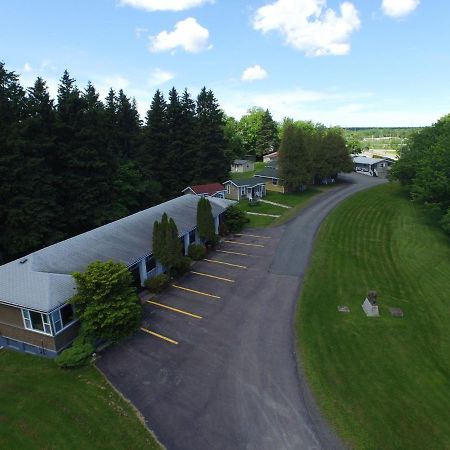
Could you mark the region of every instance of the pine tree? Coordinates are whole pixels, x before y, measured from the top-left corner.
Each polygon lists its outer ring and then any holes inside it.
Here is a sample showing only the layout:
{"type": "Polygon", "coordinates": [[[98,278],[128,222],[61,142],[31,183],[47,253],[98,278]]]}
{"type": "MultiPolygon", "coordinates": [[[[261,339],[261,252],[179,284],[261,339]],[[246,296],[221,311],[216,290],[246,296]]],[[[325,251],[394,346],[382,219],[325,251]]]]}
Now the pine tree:
{"type": "Polygon", "coordinates": [[[181,98],[181,118],[180,133],[182,137],[183,145],[183,157],[181,157],[179,174],[183,181],[183,188],[187,186],[192,185],[196,175],[197,170],[196,163],[197,165],[196,152],[197,148],[196,135],[196,108],[195,103],[192,99],[188,91],[185,89],[181,98]]]}
{"type": "Polygon", "coordinates": [[[256,151],[256,156],[260,159],[262,159],[262,156],[273,151],[277,150],[279,144],[278,137],[278,127],[277,123],[273,120],[272,116],[268,109],[266,109],[261,117],[261,121],[260,128],[258,132],[255,151],[256,151]]]}
{"type": "Polygon", "coordinates": [[[155,221],[153,229],[153,235],[152,239],[153,243],[153,254],[156,260],[163,265],[170,277],[173,268],[177,266],[182,256],[182,249],[180,240],[178,236],[178,231],[175,223],[171,217],[170,220],[165,212],[161,217],[161,222],[155,221]]]}
{"type": "Polygon", "coordinates": [[[223,181],[228,178],[229,166],[225,154],[226,145],[224,133],[224,117],[211,90],[207,91],[204,86],[198,96],[196,106],[197,125],[196,129],[197,135],[196,162],[197,166],[196,181],[200,183],[204,182],[219,181],[223,181]]]}
{"type": "Polygon", "coordinates": [[[216,239],[214,220],[212,213],[211,205],[208,199],[201,197],[197,205],[197,227],[199,234],[201,240],[206,244],[215,243],[216,239]]]}

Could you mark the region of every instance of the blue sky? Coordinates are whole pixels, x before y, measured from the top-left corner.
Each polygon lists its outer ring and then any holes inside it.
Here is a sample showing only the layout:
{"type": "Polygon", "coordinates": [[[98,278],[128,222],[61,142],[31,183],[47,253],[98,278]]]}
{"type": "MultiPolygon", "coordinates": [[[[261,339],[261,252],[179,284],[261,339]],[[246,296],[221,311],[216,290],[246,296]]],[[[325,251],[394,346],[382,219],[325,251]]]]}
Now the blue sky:
{"type": "Polygon", "coordinates": [[[25,86],[30,86],[38,75],[48,81],[53,96],[63,71],[66,67],[82,89],[90,79],[104,96],[110,86],[136,98],[141,114],[145,113],[157,87],[166,94],[173,85],[180,91],[187,87],[194,96],[204,84],[213,90],[226,113],[238,118],[254,105],[269,108],[278,121],[286,116],[340,126],[416,126],[429,125],[450,111],[450,26],[450,2],[443,0],[353,0],[347,1],[319,0],[123,0],[1,0],[0,5],[0,57],[10,70],[18,71],[25,86]]]}

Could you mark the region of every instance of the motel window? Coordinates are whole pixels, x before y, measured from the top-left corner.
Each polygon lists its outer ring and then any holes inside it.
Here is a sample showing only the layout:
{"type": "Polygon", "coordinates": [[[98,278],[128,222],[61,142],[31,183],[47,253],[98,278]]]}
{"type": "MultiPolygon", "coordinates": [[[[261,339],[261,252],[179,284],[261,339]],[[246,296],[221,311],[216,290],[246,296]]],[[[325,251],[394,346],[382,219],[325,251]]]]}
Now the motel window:
{"type": "Polygon", "coordinates": [[[246,188],[245,187],[241,187],[240,190],[240,195],[245,195],[246,191],[246,188]]]}
{"type": "Polygon", "coordinates": [[[24,309],[22,309],[22,314],[24,322],[25,328],[31,330],[51,335],[52,333],[49,316],[48,315],[33,311],[24,309]]]}
{"type": "Polygon", "coordinates": [[[230,194],[231,190],[231,185],[229,182],[226,186],[226,190],[227,194],[230,194]]]}
{"type": "Polygon", "coordinates": [[[49,314],[46,314],[25,309],[22,309],[22,314],[24,322],[25,328],[29,330],[35,331],[49,335],[55,335],[73,323],[76,319],[73,306],[72,304],[67,304],[49,314]]]}
{"type": "Polygon", "coordinates": [[[196,233],[195,229],[189,232],[189,244],[191,244],[195,243],[196,239],[196,233]]]}
{"type": "Polygon", "coordinates": [[[272,184],[274,185],[278,185],[278,179],[274,178],[272,180],[272,184]]]}
{"type": "Polygon", "coordinates": [[[149,255],[151,256],[146,257],[145,261],[146,265],[146,271],[149,272],[155,268],[156,266],[156,262],[153,256],[154,255],[149,255]]]}

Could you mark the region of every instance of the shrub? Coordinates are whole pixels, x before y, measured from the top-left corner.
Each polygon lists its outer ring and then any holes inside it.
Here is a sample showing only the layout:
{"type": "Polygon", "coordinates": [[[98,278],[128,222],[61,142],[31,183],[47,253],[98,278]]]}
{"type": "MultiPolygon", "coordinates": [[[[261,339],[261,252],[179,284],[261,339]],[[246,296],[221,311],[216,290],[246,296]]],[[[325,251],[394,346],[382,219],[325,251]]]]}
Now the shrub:
{"type": "Polygon", "coordinates": [[[188,249],[188,254],[191,259],[196,261],[200,260],[204,258],[206,254],[206,249],[203,245],[199,244],[191,244],[188,249]]]}
{"type": "Polygon", "coordinates": [[[222,236],[227,236],[229,234],[229,230],[226,224],[225,223],[221,223],[219,226],[219,235],[222,236]]]}
{"type": "Polygon", "coordinates": [[[225,223],[230,233],[237,233],[241,231],[246,223],[250,222],[249,221],[245,214],[246,213],[235,206],[231,206],[226,210],[225,215],[225,219],[224,223],[225,223]]]}
{"type": "Polygon", "coordinates": [[[179,261],[175,267],[176,274],[182,274],[188,271],[189,271],[191,263],[192,262],[191,258],[187,256],[183,256],[179,261]]]}
{"type": "Polygon", "coordinates": [[[81,335],[73,342],[72,346],[65,350],[58,356],[55,359],[56,364],[60,367],[65,368],[74,368],[83,366],[87,363],[91,356],[94,351],[94,347],[91,342],[86,341],[81,335]]]}
{"type": "Polygon", "coordinates": [[[170,280],[169,281],[169,277],[165,274],[160,274],[156,276],[151,278],[150,278],[145,281],[145,285],[147,289],[151,291],[151,292],[158,293],[162,292],[168,285],[170,280]]]}

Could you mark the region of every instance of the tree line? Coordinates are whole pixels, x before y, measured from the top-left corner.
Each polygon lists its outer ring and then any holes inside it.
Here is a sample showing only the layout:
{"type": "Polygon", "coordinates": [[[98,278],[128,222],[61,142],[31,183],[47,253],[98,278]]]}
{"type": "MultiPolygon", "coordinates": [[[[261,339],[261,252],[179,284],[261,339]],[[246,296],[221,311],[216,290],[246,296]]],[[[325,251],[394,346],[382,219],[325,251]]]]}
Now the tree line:
{"type": "Polygon", "coordinates": [[[74,79],[65,71],[60,81],[56,101],[50,97],[46,83],[41,77],[28,89],[22,88],[17,73],[6,70],[5,63],[0,64],[0,263],[146,208],[178,195],[183,188],[193,183],[224,181],[228,176],[230,158],[229,149],[230,143],[225,132],[225,118],[212,91],[203,88],[194,101],[187,90],[180,94],[173,87],[166,100],[160,90],[156,91],[144,121],[140,120],[135,101],[126,96],[123,91],[110,90],[105,100],[101,100],[94,86],[90,82],[83,91],[78,88],[74,79]]]}
{"type": "Polygon", "coordinates": [[[289,190],[296,191],[304,189],[307,185],[318,184],[331,179],[336,179],[339,172],[350,172],[353,167],[343,130],[339,128],[327,128],[323,125],[310,122],[295,121],[286,118],[282,127],[279,155],[279,165],[280,177],[289,190]]]}
{"type": "Polygon", "coordinates": [[[407,187],[413,199],[425,205],[432,216],[438,220],[445,231],[450,234],[450,114],[443,117],[436,123],[413,134],[408,141],[407,145],[400,151],[400,158],[394,165],[390,173],[390,177],[400,181],[402,185],[407,187]]]}

